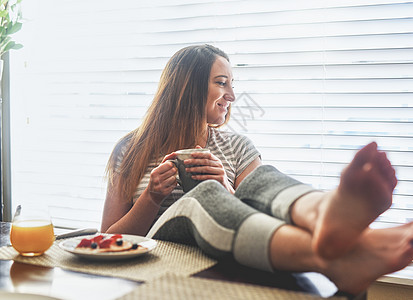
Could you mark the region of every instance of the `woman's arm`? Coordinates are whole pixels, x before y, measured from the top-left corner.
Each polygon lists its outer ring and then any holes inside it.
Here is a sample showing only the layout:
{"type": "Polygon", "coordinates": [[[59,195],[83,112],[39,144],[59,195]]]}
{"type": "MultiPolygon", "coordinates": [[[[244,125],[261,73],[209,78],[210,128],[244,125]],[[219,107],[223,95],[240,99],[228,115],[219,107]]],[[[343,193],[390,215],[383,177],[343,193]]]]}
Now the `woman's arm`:
{"type": "Polygon", "coordinates": [[[176,175],[177,171],[173,163],[167,160],[173,158],[174,154],[166,156],[160,165],[151,172],[148,186],[133,205],[131,200],[122,198],[122,193],[119,191],[118,178],[115,177],[113,184],[109,184],[104,208],[101,228],[101,232],[131,234],[142,235],[146,235],[156,217],[162,202],[173,190],[176,186],[176,175]]]}
{"type": "Polygon", "coordinates": [[[236,178],[234,186],[236,190],[238,186],[242,181],[242,180],[256,168],[261,165],[262,165],[261,159],[262,158],[258,157],[256,159],[252,161],[242,173],[236,178]]]}
{"type": "Polygon", "coordinates": [[[146,189],[132,206],[132,202],[127,202],[123,199],[119,199],[117,191],[117,187],[112,185],[108,189],[103,214],[101,229],[102,232],[113,233],[118,233],[140,235],[145,235],[149,229],[157,215],[160,206],[155,202],[152,199],[146,189]]]}

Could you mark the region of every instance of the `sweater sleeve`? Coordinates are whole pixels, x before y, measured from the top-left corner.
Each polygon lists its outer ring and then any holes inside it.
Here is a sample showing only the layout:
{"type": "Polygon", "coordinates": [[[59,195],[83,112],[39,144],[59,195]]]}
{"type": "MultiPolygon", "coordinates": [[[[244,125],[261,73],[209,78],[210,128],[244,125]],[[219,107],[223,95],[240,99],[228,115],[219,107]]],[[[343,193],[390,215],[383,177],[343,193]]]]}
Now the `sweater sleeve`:
{"type": "Polygon", "coordinates": [[[119,142],[115,147],[115,149],[113,150],[115,157],[114,172],[119,174],[120,172],[120,167],[124,158],[126,151],[127,147],[127,143],[123,142],[119,142]]]}
{"type": "Polygon", "coordinates": [[[234,137],[233,144],[233,150],[235,154],[236,160],[236,177],[238,177],[257,157],[261,157],[261,155],[254,145],[252,141],[247,137],[242,135],[238,135],[234,137]]]}

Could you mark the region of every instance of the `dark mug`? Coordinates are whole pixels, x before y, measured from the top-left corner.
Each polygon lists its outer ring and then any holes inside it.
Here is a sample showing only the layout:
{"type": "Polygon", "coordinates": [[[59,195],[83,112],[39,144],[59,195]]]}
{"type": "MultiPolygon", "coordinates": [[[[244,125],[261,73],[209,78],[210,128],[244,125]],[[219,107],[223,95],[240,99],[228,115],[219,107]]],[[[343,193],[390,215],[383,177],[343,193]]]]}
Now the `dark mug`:
{"type": "Polygon", "coordinates": [[[170,161],[174,163],[178,170],[178,176],[177,180],[178,184],[182,186],[184,193],[188,192],[201,182],[200,180],[196,180],[191,177],[192,175],[196,175],[197,173],[186,172],[186,168],[194,166],[192,165],[185,165],[184,160],[192,158],[191,154],[200,152],[205,153],[210,153],[209,149],[199,148],[200,149],[196,148],[192,149],[185,149],[176,151],[177,155],[176,159],[170,161]]]}

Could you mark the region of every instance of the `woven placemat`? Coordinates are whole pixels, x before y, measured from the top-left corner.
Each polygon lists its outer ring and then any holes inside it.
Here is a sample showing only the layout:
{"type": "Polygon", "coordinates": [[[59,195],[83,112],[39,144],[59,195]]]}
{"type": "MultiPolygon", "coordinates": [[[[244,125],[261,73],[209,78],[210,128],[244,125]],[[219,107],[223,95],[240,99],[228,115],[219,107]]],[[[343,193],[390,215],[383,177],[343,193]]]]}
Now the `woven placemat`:
{"type": "MultiPolygon", "coordinates": [[[[326,299],[321,297],[308,294],[301,292],[297,292],[249,284],[227,282],[209,279],[178,276],[174,274],[165,274],[164,276],[139,286],[130,293],[117,299],[120,300],[126,300],[143,299],[147,300],[154,299],[183,300],[191,300],[195,299],[200,300],[237,300],[241,299],[260,300],[289,300],[305,300],[326,299]]],[[[327,299],[342,300],[348,300],[344,297],[331,297],[327,299]]]]}
{"type": "Polygon", "coordinates": [[[91,274],[116,277],[139,281],[148,281],[168,273],[187,276],[197,273],[210,267],[216,264],[216,261],[203,254],[200,249],[192,246],[162,241],[158,241],[156,248],[147,254],[132,259],[113,261],[93,261],[80,258],[63,250],[55,243],[46,253],[38,257],[25,257],[21,256],[10,246],[0,248],[0,259],[5,260],[13,260],[19,262],[49,267],[58,267],[69,270],[91,274]]]}

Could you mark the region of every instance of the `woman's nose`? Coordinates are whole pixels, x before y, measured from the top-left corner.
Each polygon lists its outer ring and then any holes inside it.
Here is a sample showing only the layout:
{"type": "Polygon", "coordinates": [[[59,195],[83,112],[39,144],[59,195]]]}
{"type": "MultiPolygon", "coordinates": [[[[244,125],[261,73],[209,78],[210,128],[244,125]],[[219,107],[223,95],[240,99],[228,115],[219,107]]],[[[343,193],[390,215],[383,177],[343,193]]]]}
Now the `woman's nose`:
{"type": "Polygon", "coordinates": [[[224,99],[228,101],[234,102],[235,100],[235,95],[233,89],[232,85],[231,87],[230,85],[227,91],[224,96],[224,99]]]}

